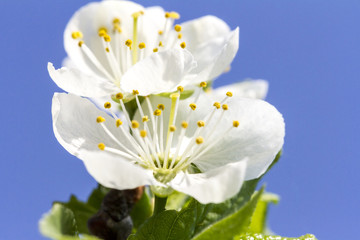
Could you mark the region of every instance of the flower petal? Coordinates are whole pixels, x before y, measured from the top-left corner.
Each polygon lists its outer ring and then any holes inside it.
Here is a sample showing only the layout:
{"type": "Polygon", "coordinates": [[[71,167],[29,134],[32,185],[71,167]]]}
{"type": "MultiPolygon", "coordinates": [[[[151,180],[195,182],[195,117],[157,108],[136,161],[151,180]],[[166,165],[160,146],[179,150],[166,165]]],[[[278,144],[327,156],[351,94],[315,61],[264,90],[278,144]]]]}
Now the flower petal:
{"type": "Polygon", "coordinates": [[[239,43],[239,28],[237,28],[224,37],[219,37],[206,42],[201,45],[195,50],[191,53],[195,56],[194,57],[198,64],[197,68],[191,73],[198,74],[197,79],[195,83],[203,81],[208,81],[213,79],[217,77],[225,71],[229,66],[233,60],[236,55],[238,49],[239,43]]]}
{"type": "MultiPolygon", "coordinates": [[[[120,141],[125,138],[115,126],[114,120],[95,107],[89,100],[70,94],[58,93],[54,93],[52,109],[54,134],[61,145],[70,153],[76,156],[83,161],[90,174],[100,183],[105,186],[112,188],[121,189],[132,188],[147,184],[157,184],[152,176],[152,172],[135,165],[126,159],[112,153],[99,150],[97,146],[101,141],[108,147],[118,148],[118,146],[105,132],[96,122],[96,117],[100,115],[106,119],[105,123],[107,127],[120,141]]],[[[121,141],[128,149],[133,150],[131,146],[125,141],[121,141]]]]}
{"type": "Polygon", "coordinates": [[[165,51],[153,54],[149,57],[139,62],[129,69],[123,77],[120,86],[124,92],[132,92],[132,90],[138,90],[141,95],[159,94],[160,93],[173,91],[180,83],[183,78],[197,65],[189,51],[181,49],[170,49],[165,51]]]}
{"type": "Polygon", "coordinates": [[[230,32],[230,27],[222,20],[212,15],[208,15],[203,17],[188,21],[181,24],[182,28],[182,32],[183,38],[187,45],[187,49],[191,52],[194,52],[200,45],[216,38],[227,36],[230,32]]]}
{"type": "Polygon", "coordinates": [[[220,88],[213,89],[212,94],[213,94],[220,97],[224,97],[227,92],[229,91],[233,93],[234,97],[246,98],[261,99],[265,99],[266,96],[268,91],[268,83],[266,80],[258,79],[254,80],[248,79],[250,80],[247,80],[219,87],[220,88]]]}
{"type": "MultiPolygon", "coordinates": [[[[83,41],[93,52],[98,59],[100,63],[107,63],[106,53],[102,44],[102,40],[98,35],[98,30],[102,27],[109,29],[113,28],[112,23],[114,18],[120,18],[123,38],[126,39],[132,38],[132,32],[133,20],[132,15],[134,12],[143,11],[144,9],[142,6],[130,1],[103,1],[97,2],[90,3],[79,9],[72,17],[66,27],[64,34],[64,43],[65,49],[68,55],[83,72],[99,75],[99,72],[94,69],[96,69],[86,56],[85,57],[78,45],[78,40],[74,40],[72,37],[72,32],[81,31],[83,35],[83,41]]],[[[103,64],[103,67],[110,72],[109,64],[103,64]]]]}
{"type": "MultiPolygon", "coordinates": [[[[205,153],[197,158],[194,162],[203,172],[223,165],[231,162],[235,162],[247,158],[248,160],[246,176],[245,180],[256,178],[263,174],[267,169],[283,146],[285,131],[285,125],[281,114],[277,111],[275,107],[264,101],[255,99],[247,99],[234,99],[228,103],[229,109],[225,114],[220,124],[215,127],[215,131],[210,139],[205,139],[203,143],[213,141],[221,137],[221,141],[205,153]],[[231,127],[234,120],[240,121],[240,126],[231,130],[225,137],[224,134],[231,127]]],[[[210,127],[203,130],[205,135],[214,128],[210,127]]]]}
{"type": "Polygon", "coordinates": [[[201,204],[214,203],[220,203],[233,196],[240,190],[244,180],[246,168],[246,160],[234,163],[230,163],[224,166],[204,172],[205,173],[191,174],[182,172],[178,173],[176,177],[170,183],[171,187],[177,191],[182,192],[191,196],[198,200],[201,204]]]}
{"type": "Polygon", "coordinates": [[[48,63],[48,71],[51,77],[56,84],[61,88],[66,91],[80,96],[91,97],[101,97],[110,95],[119,91],[119,88],[112,83],[102,78],[85,74],[77,69],[69,69],[65,67],[55,70],[55,69],[52,63],[48,63]]]}

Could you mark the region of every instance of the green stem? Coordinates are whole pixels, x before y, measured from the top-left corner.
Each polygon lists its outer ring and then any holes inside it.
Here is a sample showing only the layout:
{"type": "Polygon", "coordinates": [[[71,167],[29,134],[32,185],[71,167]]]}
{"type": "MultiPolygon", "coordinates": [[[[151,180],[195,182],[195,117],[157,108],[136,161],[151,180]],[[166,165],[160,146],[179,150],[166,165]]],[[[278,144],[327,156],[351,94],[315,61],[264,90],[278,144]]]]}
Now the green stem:
{"type": "Polygon", "coordinates": [[[167,203],[167,197],[164,198],[160,197],[159,197],[155,195],[155,205],[153,215],[156,215],[164,211],[165,211],[166,201],[167,203]]]}

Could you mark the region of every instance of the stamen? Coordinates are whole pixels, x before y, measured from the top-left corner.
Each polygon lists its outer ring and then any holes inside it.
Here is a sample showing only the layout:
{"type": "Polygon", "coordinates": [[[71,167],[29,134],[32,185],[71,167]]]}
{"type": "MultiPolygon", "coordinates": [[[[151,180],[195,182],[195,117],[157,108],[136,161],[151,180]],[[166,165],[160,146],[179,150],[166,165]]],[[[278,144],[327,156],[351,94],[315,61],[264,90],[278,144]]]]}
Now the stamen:
{"type": "Polygon", "coordinates": [[[79,41],[78,44],[79,47],[81,48],[84,43],[84,41],[79,41]]]}
{"type": "Polygon", "coordinates": [[[202,144],[204,141],[203,137],[200,136],[196,138],[196,143],[198,144],[202,144]]]}
{"type": "Polygon", "coordinates": [[[110,102],[106,102],[105,104],[104,102],[104,108],[108,109],[111,108],[111,103],[110,102]]]}
{"type": "Polygon", "coordinates": [[[212,105],[214,106],[218,109],[220,109],[221,105],[219,102],[216,102],[212,105]]]}
{"type": "Polygon", "coordinates": [[[239,121],[235,121],[237,120],[233,121],[233,127],[237,128],[240,124],[239,121]]]}
{"type": "Polygon", "coordinates": [[[182,39],[182,34],[180,32],[177,37],[179,38],[177,39],[182,39]]]}
{"type": "Polygon", "coordinates": [[[101,117],[103,116],[98,116],[96,120],[97,123],[100,123],[105,122],[105,118],[101,117]]]}
{"type": "Polygon", "coordinates": [[[147,135],[147,131],[145,130],[141,130],[140,132],[140,136],[143,138],[145,138],[147,135]]]}
{"type": "Polygon", "coordinates": [[[82,32],[78,31],[75,31],[74,33],[73,31],[71,35],[73,39],[83,38],[83,36],[82,32]]]}
{"type": "Polygon", "coordinates": [[[184,91],[184,87],[180,86],[178,86],[177,89],[179,92],[183,92],[184,91]]]}
{"type": "Polygon", "coordinates": [[[113,21],[114,26],[115,25],[120,24],[120,22],[121,22],[119,18],[114,18],[113,21]]]}
{"type": "Polygon", "coordinates": [[[226,111],[226,110],[230,109],[229,108],[227,104],[223,104],[222,107],[222,109],[226,111]]]}
{"type": "Polygon", "coordinates": [[[99,143],[98,146],[99,149],[103,151],[104,149],[105,151],[105,144],[103,143],[99,143]]]}
{"type": "Polygon", "coordinates": [[[226,96],[231,97],[233,96],[233,93],[232,92],[228,92],[227,91],[226,96]]]}
{"type": "Polygon", "coordinates": [[[139,126],[139,122],[135,121],[137,120],[132,120],[131,123],[131,125],[133,129],[137,129],[139,126]]]}
{"type": "Polygon", "coordinates": [[[115,95],[116,99],[121,100],[119,99],[123,99],[123,94],[122,93],[118,93],[115,95]]]}
{"type": "Polygon", "coordinates": [[[157,109],[154,111],[154,115],[156,116],[160,116],[161,114],[161,110],[157,109]]]}
{"type": "Polygon", "coordinates": [[[145,42],[144,44],[143,42],[139,44],[139,48],[142,49],[144,49],[146,47],[145,42]]]}
{"type": "Polygon", "coordinates": [[[145,122],[149,121],[148,115],[147,117],[146,115],[142,117],[142,121],[145,122]]]}
{"type": "Polygon", "coordinates": [[[154,48],[153,50],[154,54],[156,52],[158,52],[158,48],[154,48]]]}
{"type": "Polygon", "coordinates": [[[182,128],[186,129],[188,126],[188,122],[184,121],[183,121],[181,125],[182,127],[182,128]]]}
{"type": "Polygon", "coordinates": [[[164,111],[165,107],[164,104],[158,104],[157,108],[163,111],[164,111]]]}
{"type": "Polygon", "coordinates": [[[117,119],[116,122],[116,127],[118,127],[122,125],[124,123],[119,119],[117,119]]]}
{"type": "Polygon", "coordinates": [[[160,35],[164,34],[163,33],[163,31],[159,30],[158,33],[160,35]]]}
{"type": "Polygon", "coordinates": [[[176,126],[172,125],[169,127],[170,132],[175,132],[176,130],[176,126]]]}
{"type": "Polygon", "coordinates": [[[129,39],[125,41],[125,45],[129,47],[130,49],[132,45],[132,40],[129,39]]]}
{"type": "Polygon", "coordinates": [[[200,87],[204,88],[207,87],[207,83],[205,82],[201,82],[200,85],[200,87]]]}
{"type": "Polygon", "coordinates": [[[183,41],[180,45],[180,47],[184,49],[186,47],[186,43],[184,42],[183,41]]]}
{"type": "Polygon", "coordinates": [[[181,26],[177,24],[177,25],[174,26],[174,30],[178,32],[182,31],[181,30],[181,26]]]}
{"type": "Polygon", "coordinates": [[[107,28],[103,27],[101,27],[100,29],[99,27],[98,34],[100,37],[104,37],[107,33],[108,32],[107,28]]]}
{"type": "Polygon", "coordinates": [[[189,105],[192,110],[195,110],[197,106],[196,105],[195,103],[192,103],[190,104],[189,105]]]}
{"type": "Polygon", "coordinates": [[[161,40],[159,43],[159,47],[163,47],[164,46],[161,40]]]}
{"type": "Polygon", "coordinates": [[[203,121],[198,121],[197,123],[198,127],[204,127],[205,126],[205,122],[203,121]]]}
{"type": "Polygon", "coordinates": [[[134,95],[138,95],[139,93],[139,91],[137,90],[133,90],[132,94],[134,95]]]}

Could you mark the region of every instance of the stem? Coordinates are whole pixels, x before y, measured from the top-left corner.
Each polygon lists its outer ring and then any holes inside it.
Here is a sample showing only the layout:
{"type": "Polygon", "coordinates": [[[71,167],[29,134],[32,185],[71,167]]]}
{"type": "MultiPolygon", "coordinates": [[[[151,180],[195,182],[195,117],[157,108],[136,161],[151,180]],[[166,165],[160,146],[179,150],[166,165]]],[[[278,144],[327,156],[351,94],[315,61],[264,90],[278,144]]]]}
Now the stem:
{"type": "Polygon", "coordinates": [[[167,203],[167,197],[164,198],[160,197],[159,197],[155,195],[155,203],[153,215],[156,215],[164,211],[165,211],[166,201],[167,203]]]}

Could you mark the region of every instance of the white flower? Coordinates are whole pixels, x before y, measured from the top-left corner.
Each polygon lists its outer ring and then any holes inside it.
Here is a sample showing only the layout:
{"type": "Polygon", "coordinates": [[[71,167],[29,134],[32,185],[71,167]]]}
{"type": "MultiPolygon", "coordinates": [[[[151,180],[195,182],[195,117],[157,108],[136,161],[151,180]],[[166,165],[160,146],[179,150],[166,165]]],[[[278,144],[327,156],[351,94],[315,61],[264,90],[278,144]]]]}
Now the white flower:
{"type": "Polygon", "coordinates": [[[233,31],[221,20],[213,16],[207,16],[175,26],[174,21],[179,18],[179,14],[175,12],[165,12],[161,7],[154,7],[144,8],[140,5],[129,1],[103,1],[88,4],[77,11],[70,20],[64,32],[64,43],[69,59],[65,61],[66,66],[56,71],[51,62],[48,67],[49,74],[58,86],[68,92],[87,97],[105,97],[118,92],[129,93],[134,88],[128,88],[134,78],[138,77],[136,69],[140,65],[148,70],[147,74],[151,81],[147,86],[156,86],[156,91],[151,93],[161,92],[161,87],[166,90],[170,86],[175,90],[177,81],[174,77],[181,78],[181,85],[186,88],[198,83],[214,79],[226,69],[234,58],[238,48],[238,28],[233,31]],[[162,72],[168,79],[167,85],[157,82],[157,71],[162,72]],[[190,63],[188,70],[179,74],[178,66],[190,63]],[[160,64],[165,69],[159,69],[159,62],[167,64],[160,64]]]}
{"type": "MultiPolygon", "coordinates": [[[[54,134],[65,149],[82,160],[90,174],[100,183],[108,188],[123,189],[132,188],[144,185],[151,185],[153,190],[157,195],[166,196],[174,189],[192,196],[202,203],[219,203],[235,195],[240,189],[244,180],[256,178],[264,173],[282,146],[284,137],[284,123],[281,114],[271,105],[261,100],[233,98],[230,92],[216,103],[210,94],[205,94],[202,90],[195,93],[191,98],[180,100],[181,92],[184,88],[179,87],[177,92],[166,98],[157,96],[145,97],[141,104],[136,90],[133,92],[139,109],[132,120],[123,107],[125,120],[118,119],[114,114],[110,116],[97,108],[88,100],[71,94],[54,93],[52,110],[54,134]],[[124,122],[129,122],[129,127],[124,122]]],[[[110,103],[105,103],[105,108],[111,109],[110,103]]],[[[122,105],[122,94],[117,95],[122,105]]]]}

